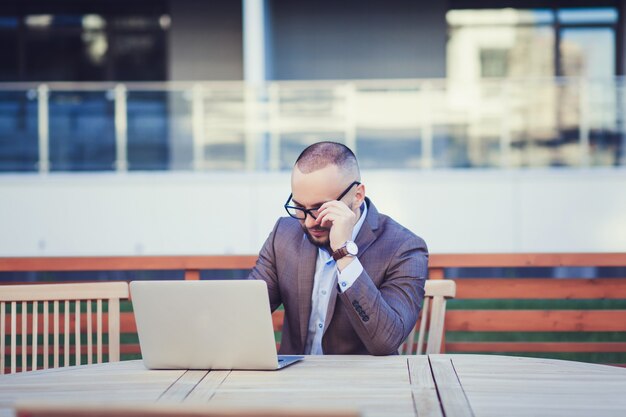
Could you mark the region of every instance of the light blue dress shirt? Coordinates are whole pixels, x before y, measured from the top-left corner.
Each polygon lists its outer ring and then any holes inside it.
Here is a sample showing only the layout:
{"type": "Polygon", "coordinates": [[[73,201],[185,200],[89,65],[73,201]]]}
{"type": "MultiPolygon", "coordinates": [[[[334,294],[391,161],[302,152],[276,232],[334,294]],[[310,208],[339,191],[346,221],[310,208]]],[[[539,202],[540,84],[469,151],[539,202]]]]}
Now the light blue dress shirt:
{"type": "MultiPolygon", "coordinates": [[[[358,258],[355,258],[343,271],[339,272],[337,268],[336,262],[326,250],[319,248],[316,263],[312,296],[312,308],[308,328],[307,340],[305,348],[305,354],[319,355],[323,354],[322,346],[321,344],[326,322],[326,317],[329,301],[333,286],[338,283],[340,291],[343,292],[350,288],[363,271],[363,268],[358,258]]],[[[352,237],[352,241],[355,240],[367,215],[367,205],[363,202],[363,209],[360,217],[353,230],[352,237]]]]}

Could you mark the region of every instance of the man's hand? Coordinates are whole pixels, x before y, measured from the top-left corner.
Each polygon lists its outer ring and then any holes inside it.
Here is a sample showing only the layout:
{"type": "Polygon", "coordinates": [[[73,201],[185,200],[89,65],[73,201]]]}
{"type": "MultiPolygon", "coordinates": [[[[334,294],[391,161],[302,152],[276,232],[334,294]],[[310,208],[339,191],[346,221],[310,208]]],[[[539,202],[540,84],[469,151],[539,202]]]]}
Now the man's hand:
{"type": "Polygon", "coordinates": [[[336,200],[324,203],[319,209],[316,223],[322,227],[330,228],[329,238],[332,251],[336,250],[343,245],[346,241],[351,240],[354,227],[358,219],[357,214],[348,207],[345,203],[336,200]]]}

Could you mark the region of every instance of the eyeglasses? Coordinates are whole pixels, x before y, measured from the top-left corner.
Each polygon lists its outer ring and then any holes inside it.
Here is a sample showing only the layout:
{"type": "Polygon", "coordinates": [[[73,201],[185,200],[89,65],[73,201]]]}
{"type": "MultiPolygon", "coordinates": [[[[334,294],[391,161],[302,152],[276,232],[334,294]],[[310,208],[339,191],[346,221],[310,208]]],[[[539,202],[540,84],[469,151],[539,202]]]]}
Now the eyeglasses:
{"type": "MultiPolygon", "coordinates": [[[[288,199],[284,206],[287,212],[290,216],[299,220],[305,220],[308,213],[313,219],[317,219],[318,213],[320,207],[309,209],[289,205],[292,199],[292,195],[291,193],[288,199]]],[[[336,200],[339,201],[351,190],[354,185],[358,185],[362,184],[358,181],[353,181],[341,194],[336,200]]]]}

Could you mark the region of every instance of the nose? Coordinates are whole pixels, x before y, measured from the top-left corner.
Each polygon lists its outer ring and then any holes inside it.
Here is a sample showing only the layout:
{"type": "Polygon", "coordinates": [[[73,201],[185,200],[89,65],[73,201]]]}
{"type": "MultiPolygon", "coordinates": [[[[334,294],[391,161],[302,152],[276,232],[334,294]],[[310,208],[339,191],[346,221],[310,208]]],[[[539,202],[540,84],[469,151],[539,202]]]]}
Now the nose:
{"type": "Polygon", "coordinates": [[[307,214],[305,221],[304,219],[304,224],[306,228],[312,228],[316,226],[316,220],[309,214],[307,214]]]}

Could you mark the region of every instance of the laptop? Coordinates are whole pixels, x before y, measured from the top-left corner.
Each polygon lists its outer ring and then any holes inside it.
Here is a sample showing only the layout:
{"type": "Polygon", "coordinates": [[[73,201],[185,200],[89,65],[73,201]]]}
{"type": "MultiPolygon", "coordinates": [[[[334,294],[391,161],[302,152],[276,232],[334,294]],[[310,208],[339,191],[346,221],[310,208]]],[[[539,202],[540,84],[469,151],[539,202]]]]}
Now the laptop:
{"type": "Polygon", "coordinates": [[[277,356],[266,282],[260,280],[214,280],[210,281],[134,281],[130,283],[130,290],[142,355],[145,366],[150,369],[176,369],[275,370],[284,368],[302,359],[302,356],[286,355],[277,356]]]}

